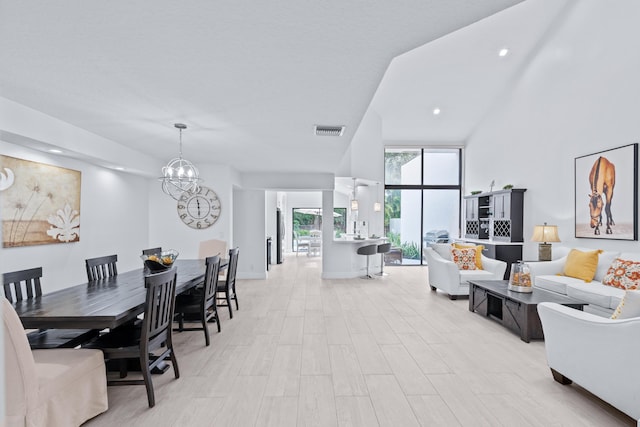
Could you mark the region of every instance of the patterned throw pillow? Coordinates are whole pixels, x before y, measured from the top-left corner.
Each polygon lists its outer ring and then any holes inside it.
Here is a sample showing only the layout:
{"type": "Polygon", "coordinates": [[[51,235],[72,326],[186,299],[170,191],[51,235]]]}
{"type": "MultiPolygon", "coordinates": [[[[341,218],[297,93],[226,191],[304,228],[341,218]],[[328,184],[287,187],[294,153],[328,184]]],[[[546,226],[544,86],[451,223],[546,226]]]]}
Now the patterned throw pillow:
{"type": "Polygon", "coordinates": [[[451,247],[458,249],[473,248],[476,250],[475,259],[476,269],[481,270],[483,269],[482,262],[482,251],[484,250],[484,246],[480,245],[460,243],[454,242],[451,247]]]}
{"type": "Polygon", "coordinates": [[[452,261],[457,265],[460,270],[475,270],[477,269],[475,260],[476,256],[476,248],[464,248],[458,249],[453,247],[451,250],[452,257],[452,261]]]}
{"type": "Polygon", "coordinates": [[[616,287],[621,289],[632,290],[638,289],[640,284],[640,262],[636,262],[628,260],[624,260],[620,258],[616,258],[612,263],[606,273],[603,279],[603,284],[616,287]]]}
{"type": "Polygon", "coordinates": [[[611,319],[624,319],[636,317],[640,317],[640,291],[629,291],[628,289],[620,302],[618,306],[611,317],[611,319]]]}

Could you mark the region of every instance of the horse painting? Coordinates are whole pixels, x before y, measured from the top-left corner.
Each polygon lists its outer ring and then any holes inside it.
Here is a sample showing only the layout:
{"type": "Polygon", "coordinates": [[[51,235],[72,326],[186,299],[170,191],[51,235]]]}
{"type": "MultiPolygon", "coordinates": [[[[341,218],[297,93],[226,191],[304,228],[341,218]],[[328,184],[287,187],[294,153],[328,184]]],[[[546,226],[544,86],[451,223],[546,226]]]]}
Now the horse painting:
{"type": "Polygon", "coordinates": [[[603,205],[607,217],[606,228],[606,234],[612,234],[611,226],[615,224],[611,212],[611,205],[615,184],[615,165],[604,157],[600,156],[595,162],[589,174],[589,181],[591,190],[589,206],[590,210],[590,226],[594,231],[594,235],[600,235],[600,227],[602,224],[602,215],[603,205]],[[603,195],[605,199],[603,202],[603,195]],[[606,207],[604,204],[606,200],[606,207]]]}

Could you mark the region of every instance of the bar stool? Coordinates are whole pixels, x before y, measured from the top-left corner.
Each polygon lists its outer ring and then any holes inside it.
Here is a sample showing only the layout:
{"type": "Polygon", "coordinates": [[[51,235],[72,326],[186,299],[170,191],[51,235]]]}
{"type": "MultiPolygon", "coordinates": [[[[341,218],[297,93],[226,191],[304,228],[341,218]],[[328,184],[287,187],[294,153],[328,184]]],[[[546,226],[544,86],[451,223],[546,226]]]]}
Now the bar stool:
{"type": "Polygon", "coordinates": [[[366,255],[367,257],[367,272],[366,276],[361,276],[361,278],[366,279],[373,279],[373,277],[369,272],[369,256],[377,253],[377,244],[371,244],[373,245],[369,245],[361,247],[357,249],[357,254],[362,255],[366,255]]]}
{"type": "Polygon", "coordinates": [[[382,243],[384,244],[379,244],[377,247],[377,253],[381,254],[381,270],[378,274],[377,272],[376,275],[381,276],[385,276],[389,274],[384,272],[384,254],[390,252],[391,248],[391,243],[382,243]]]}

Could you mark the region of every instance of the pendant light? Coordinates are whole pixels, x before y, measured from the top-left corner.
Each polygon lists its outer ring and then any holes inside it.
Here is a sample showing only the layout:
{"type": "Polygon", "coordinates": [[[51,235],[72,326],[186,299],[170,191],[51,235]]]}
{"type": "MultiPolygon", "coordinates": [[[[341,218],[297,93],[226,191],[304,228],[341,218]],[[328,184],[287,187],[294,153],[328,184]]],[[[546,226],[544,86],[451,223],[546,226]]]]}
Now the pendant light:
{"type": "Polygon", "coordinates": [[[376,185],[376,201],[373,206],[374,212],[379,212],[382,210],[382,206],[380,202],[378,201],[379,187],[379,182],[377,182],[376,185]]]}
{"type": "Polygon", "coordinates": [[[198,183],[201,181],[198,170],[194,164],[187,160],[183,159],[182,154],[182,131],[188,127],[185,124],[177,123],[173,125],[179,130],[179,157],[171,159],[162,169],[163,176],[159,179],[162,183],[162,191],[177,201],[185,193],[192,194],[197,192],[199,188],[198,183]]]}

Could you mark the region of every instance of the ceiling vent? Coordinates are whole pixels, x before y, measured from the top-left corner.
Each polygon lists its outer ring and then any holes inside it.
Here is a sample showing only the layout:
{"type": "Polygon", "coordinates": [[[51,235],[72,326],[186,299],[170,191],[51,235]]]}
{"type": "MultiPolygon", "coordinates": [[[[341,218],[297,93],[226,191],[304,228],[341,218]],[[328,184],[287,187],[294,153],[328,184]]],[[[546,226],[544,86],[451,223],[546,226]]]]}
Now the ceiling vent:
{"type": "Polygon", "coordinates": [[[327,126],[315,125],[315,134],[318,136],[342,136],[345,130],[345,126],[327,126]]]}

